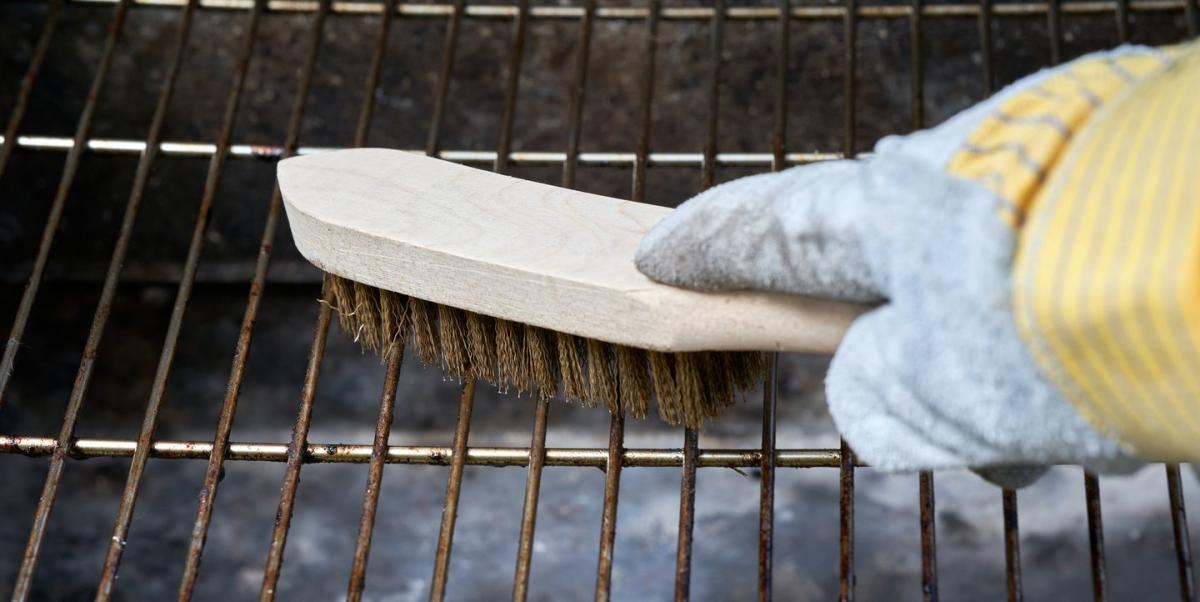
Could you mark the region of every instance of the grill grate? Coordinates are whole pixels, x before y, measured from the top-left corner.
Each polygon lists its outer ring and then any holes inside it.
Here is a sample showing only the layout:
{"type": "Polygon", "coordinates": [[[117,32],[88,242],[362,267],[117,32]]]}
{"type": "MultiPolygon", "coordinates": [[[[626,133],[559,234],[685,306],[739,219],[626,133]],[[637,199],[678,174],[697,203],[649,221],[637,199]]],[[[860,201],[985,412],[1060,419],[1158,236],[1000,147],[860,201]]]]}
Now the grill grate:
{"type": "MultiPolygon", "coordinates": [[[[88,95],[71,139],[24,132],[23,121],[67,0],[50,0],[0,145],[0,178],[16,150],[67,153],[0,365],[0,403],[4,398],[83,156],[102,153],[138,156],[135,177],[58,436],[0,436],[0,452],[49,457],[49,466],[13,591],[14,600],[30,597],[49,517],[67,466],[74,460],[97,457],[132,457],[98,586],[97,599],[110,600],[149,458],[207,460],[207,465],[179,591],[182,600],[194,593],[225,462],[286,462],[277,516],[266,557],[261,599],[274,599],[303,467],[315,463],[366,463],[369,467],[346,599],[362,600],[385,463],[450,466],[431,584],[432,599],[445,597],[465,466],[524,466],[528,467],[512,595],[524,600],[528,593],[542,471],[545,466],[601,467],[605,477],[595,589],[596,599],[607,599],[612,585],[619,492],[624,467],[677,467],[681,469],[674,598],[689,599],[698,467],[759,468],[758,599],[771,598],[776,468],[836,468],[840,475],[840,599],[854,599],[855,459],[847,449],[780,449],[776,447],[776,367],[763,393],[761,448],[753,450],[701,449],[697,432],[684,430],[680,449],[626,449],[624,421],[618,414],[610,419],[607,448],[557,448],[546,446],[549,403],[537,403],[528,448],[469,446],[475,383],[462,385],[452,443],[444,446],[389,445],[402,355],[388,361],[372,444],[313,444],[309,439],[315,395],[332,314],[327,302],[320,305],[291,442],[257,443],[230,441],[279,222],[281,202],[277,188],[270,200],[213,441],[160,440],[154,434],[197,274],[209,218],[228,159],[275,159],[323,149],[299,144],[327,20],[338,15],[374,21],[373,47],[353,136],[355,147],[367,144],[394,19],[443,20],[445,32],[424,153],[502,171],[531,166],[561,168],[561,185],[575,186],[578,167],[629,169],[632,173],[631,199],[645,201],[649,168],[698,169],[701,188],[715,184],[719,168],[773,169],[856,154],[859,118],[856,110],[859,25],[863,20],[908,20],[911,127],[925,125],[925,66],[920,50],[929,20],[977,19],[981,89],[990,93],[996,80],[993,33],[998,18],[1045,18],[1051,63],[1064,59],[1062,21],[1068,14],[1115,18],[1117,41],[1129,40],[1132,15],[1146,13],[1183,14],[1188,35],[1196,36],[1198,23],[1196,0],[1150,0],[948,3],[858,4],[795,6],[788,0],[769,6],[663,6],[656,0],[637,6],[598,6],[594,0],[571,6],[492,5],[442,4],[268,0],[71,0],[111,11],[107,33],[88,95]],[[138,439],[78,438],[75,430],[120,281],[136,218],[155,162],[166,157],[208,158],[208,169],[184,264],[169,280],[178,287],[138,439]],[[95,116],[129,12],[167,7],[179,12],[168,68],[145,140],[92,137],[95,116]],[[844,44],[842,148],[837,152],[796,152],[788,148],[790,30],[810,21],[841,21],[844,44]],[[245,24],[218,135],[211,141],[164,140],[165,125],[198,10],[236,11],[245,24]],[[443,149],[442,134],[464,19],[497,22],[511,26],[498,140],[494,150],[443,149]],[[723,60],[727,20],[773,22],[774,32],[770,96],[774,104],[769,152],[718,152],[718,134],[723,60]],[[581,152],[583,112],[593,29],[604,22],[641,23],[640,56],[637,97],[626,100],[637,116],[638,136],[633,151],[581,152]],[[298,13],[308,18],[294,102],[282,146],[234,144],[235,127],[262,19],[268,13],[298,13]],[[564,150],[513,150],[519,83],[531,20],[578,23],[569,97],[567,141],[564,150]],[[696,125],[704,131],[700,153],[651,152],[660,22],[669,20],[707,23],[709,59],[701,71],[706,92],[696,125]]],[[[918,476],[922,596],[928,601],[938,598],[933,474],[918,476]]],[[[1166,471],[1181,598],[1195,599],[1180,469],[1172,464],[1166,471]]],[[[1095,600],[1106,599],[1107,588],[1098,478],[1087,474],[1084,489],[1095,600]]],[[[1002,492],[1008,599],[1022,599],[1016,492],[1002,492]]],[[[6,177],[20,181],[24,174],[12,169],[6,177]]]]}

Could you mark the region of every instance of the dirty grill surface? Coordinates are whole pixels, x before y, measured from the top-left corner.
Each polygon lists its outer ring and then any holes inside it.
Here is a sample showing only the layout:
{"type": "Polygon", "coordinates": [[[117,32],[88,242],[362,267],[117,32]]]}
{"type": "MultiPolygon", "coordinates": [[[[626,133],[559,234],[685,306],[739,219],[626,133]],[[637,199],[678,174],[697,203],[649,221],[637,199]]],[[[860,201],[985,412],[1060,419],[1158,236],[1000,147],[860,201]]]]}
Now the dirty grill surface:
{"type": "Polygon", "coordinates": [[[1130,477],[1103,479],[1063,466],[1027,492],[995,491],[959,473],[883,476],[857,465],[819,405],[823,357],[779,357],[763,389],[702,435],[550,402],[505,397],[471,383],[454,383],[402,356],[381,364],[330,329],[331,309],[319,299],[321,275],[301,260],[283,227],[273,161],[298,153],[365,144],[403,148],[543,181],[667,206],[734,176],[854,155],[883,135],[934,124],[1023,74],[1120,41],[1167,44],[1197,35],[1196,0],[910,2],[488,3],[345,2],[285,0],[33,0],[0,6],[0,116],[6,119],[0,161],[0,312],[11,324],[0,367],[0,507],[4,513],[0,574],[15,599],[275,598],[288,599],[532,598],[725,599],[936,598],[1037,595],[1195,599],[1183,491],[1196,483],[1176,466],[1152,466],[1130,477]]]}

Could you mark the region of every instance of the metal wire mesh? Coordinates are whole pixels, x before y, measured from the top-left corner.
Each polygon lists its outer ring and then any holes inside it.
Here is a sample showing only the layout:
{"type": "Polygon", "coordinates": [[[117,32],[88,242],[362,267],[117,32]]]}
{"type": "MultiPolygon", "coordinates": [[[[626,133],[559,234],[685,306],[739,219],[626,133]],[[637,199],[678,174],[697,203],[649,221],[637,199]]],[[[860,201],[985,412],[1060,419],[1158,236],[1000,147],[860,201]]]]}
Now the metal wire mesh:
{"type": "MultiPolygon", "coordinates": [[[[925,125],[926,56],[920,51],[929,20],[976,19],[979,76],[984,94],[996,86],[993,21],[1007,17],[1045,19],[1050,64],[1064,60],[1062,21],[1068,15],[1099,15],[1116,20],[1115,42],[1129,40],[1131,13],[1182,14],[1191,37],[1199,25],[1195,0],[1149,0],[949,3],[859,4],[796,5],[786,0],[763,6],[664,6],[657,0],[638,5],[600,6],[593,0],[566,6],[468,4],[462,0],[446,4],[277,0],[79,0],[109,25],[88,93],[71,138],[26,131],[23,120],[67,0],[49,0],[0,145],[0,177],[22,180],[21,171],[4,172],[16,150],[67,154],[16,310],[0,367],[0,404],[14,372],[66,205],[84,155],[106,153],[138,156],[136,171],[58,435],[0,435],[0,452],[49,457],[47,472],[13,590],[13,600],[29,599],[48,524],[65,471],[74,460],[96,457],[131,457],[96,593],[97,600],[111,599],[149,458],[206,460],[206,466],[178,593],[180,600],[193,596],[226,462],[283,462],[286,467],[261,588],[261,600],[275,599],[302,470],[313,463],[363,463],[369,465],[346,599],[362,600],[386,463],[450,466],[431,582],[431,599],[445,597],[465,466],[526,466],[527,476],[513,579],[513,598],[528,596],[542,472],[545,466],[594,467],[606,470],[594,597],[607,600],[611,592],[622,470],[639,467],[677,467],[681,469],[674,598],[689,599],[698,467],[756,468],[761,472],[758,541],[758,599],[772,598],[775,476],[778,469],[831,468],[840,474],[840,600],[855,596],[855,462],[850,449],[780,449],[776,447],[776,371],[763,388],[761,448],[754,450],[703,449],[697,432],[684,430],[679,449],[627,449],[623,416],[611,417],[607,449],[550,448],[545,444],[550,404],[538,402],[528,448],[475,447],[469,443],[475,384],[463,383],[452,442],[439,447],[389,444],[402,356],[397,354],[387,364],[372,444],[318,444],[309,440],[314,401],[332,316],[328,303],[316,303],[317,320],[291,441],[262,443],[232,441],[233,425],[279,225],[280,199],[277,188],[269,201],[255,263],[245,274],[250,284],[213,440],[159,440],[155,431],[198,269],[212,207],[230,159],[277,159],[322,148],[302,146],[300,136],[327,21],[337,16],[373,21],[370,60],[350,144],[367,145],[392,28],[396,19],[437,20],[445,25],[440,55],[423,153],[506,172],[525,165],[561,168],[561,185],[574,187],[579,167],[631,170],[630,199],[645,201],[650,168],[697,169],[701,189],[713,185],[721,168],[772,169],[857,154],[858,32],[862,20],[906,20],[909,28],[910,127],[925,125]],[[208,165],[184,263],[166,279],[178,287],[137,440],[79,438],[76,428],[119,283],[134,276],[122,273],[139,209],[156,163],[168,157],[207,158],[208,165]],[[93,137],[94,120],[128,16],[138,10],[174,10],[179,20],[147,135],[141,140],[93,137]],[[797,153],[788,142],[790,36],[793,29],[813,21],[841,22],[843,43],[841,148],[797,153]],[[219,129],[213,140],[168,140],[163,136],[180,72],[189,54],[193,20],[199,10],[236,11],[244,24],[219,129]],[[494,149],[443,149],[442,134],[465,20],[494,21],[509,29],[498,137],[494,149]],[[563,149],[514,150],[513,137],[529,22],[548,20],[577,24],[567,111],[567,141],[563,149]],[[733,20],[772,23],[774,56],[764,58],[764,82],[774,106],[769,148],[757,152],[723,152],[717,147],[726,23],[733,20]],[[637,77],[638,96],[624,99],[640,132],[632,149],[581,151],[591,39],[598,22],[640,22],[639,64],[627,66],[637,77]],[[293,51],[299,71],[284,142],[279,145],[236,144],[235,136],[247,75],[265,14],[297,14],[305,19],[301,47],[293,51]],[[708,26],[708,60],[694,72],[705,81],[705,101],[694,109],[702,143],[698,152],[656,152],[652,141],[660,23],[667,20],[696,21],[708,26]]],[[[919,475],[921,591],[925,600],[939,599],[933,474],[919,475]]],[[[1181,598],[1194,599],[1189,540],[1178,466],[1166,467],[1181,598]]],[[[1086,475],[1085,488],[1094,598],[1105,600],[1107,589],[1098,477],[1086,475]]],[[[1017,492],[1002,492],[1008,599],[1022,599],[1017,492]]]]}

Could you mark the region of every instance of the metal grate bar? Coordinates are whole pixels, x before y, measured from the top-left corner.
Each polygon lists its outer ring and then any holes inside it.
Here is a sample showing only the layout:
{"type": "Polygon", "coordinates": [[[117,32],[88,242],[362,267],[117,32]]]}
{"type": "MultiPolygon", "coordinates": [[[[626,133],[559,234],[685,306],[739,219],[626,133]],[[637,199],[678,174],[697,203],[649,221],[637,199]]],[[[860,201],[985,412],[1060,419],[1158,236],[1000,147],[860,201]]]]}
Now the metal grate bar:
{"type": "Polygon", "coordinates": [[[1116,0],[1116,16],[1117,35],[1118,39],[1121,43],[1125,43],[1129,41],[1129,0],[1116,0]]]}
{"type": "Polygon", "coordinates": [[[606,602],[610,599],[611,589],[611,577],[614,558],[614,543],[617,520],[617,513],[622,466],[625,451],[623,447],[624,429],[624,412],[615,412],[610,419],[608,454],[602,467],[606,473],[596,578],[595,598],[596,602],[606,602]]]}
{"type": "Polygon", "coordinates": [[[1189,37],[1194,38],[1200,35],[1200,5],[1200,0],[1184,0],[1184,10],[1187,29],[1189,37]]]}
{"type": "MultiPolygon", "coordinates": [[[[147,137],[147,152],[141,156],[119,234],[116,242],[76,381],[75,395],[82,397],[86,389],[111,307],[135,222],[154,161],[157,156],[163,128],[189,38],[195,3],[189,3],[182,11],[177,41],[147,137]]],[[[146,412],[129,472],[95,596],[99,602],[109,599],[133,514],[137,487],[148,457],[158,406],[154,403],[146,412]]],[[[161,400],[161,390],[157,390],[156,400],[161,400]]]]}
{"type": "Polygon", "coordinates": [[[509,58],[505,95],[505,102],[501,119],[500,134],[495,161],[493,168],[496,173],[506,173],[508,169],[509,152],[511,147],[513,122],[515,115],[521,68],[525,45],[529,7],[529,0],[520,0],[517,16],[514,21],[513,43],[509,58]]]}
{"type": "Polygon", "coordinates": [[[460,29],[461,17],[463,13],[463,0],[457,0],[453,7],[454,11],[448,20],[443,51],[443,57],[435,95],[435,99],[425,151],[428,156],[440,156],[440,137],[450,79],[454,64],[460,29]]]}
{"type": "Polygon", "coordinates": [[[1049,38],[1050,56],[1050,61],[1052,65],[1058,65],[1062,59],[1062,27],[1061,20],[1062,4],[1061,0],[1049,0],[1049,7],[1047,13],[1047,30],[1049,38]]]}
{"type": "MultiPolygon", "coordinates": [[[[234,359],[217,427],[196,510],[196,521],[192,526],[192,535],[184,562],[184,573],[179,586],[179,600],[191,598],[199,576],[200,558],[204,552],[204,542],[208,532],[224,462],[229,449],[229,434],[233,427],[233,419],[250,348],[250,343],[270,256],[271,244],[274,240],[280,202],[280,196],[276,187],[263,231],[263,241],[259,248],[258,257],[234,354],[234,359]]],[[[193,236],[193,252],[197,260],[214,198],[224,170],[224,163],[246,80],[265,0],[257,0],[238,60],[238,75],[230,92],[220,136],[204,188],[204,198],[193,236]]],[[[304,80],[311,76],[313,56],[317,50],[312,47],[304,80]]],[[[293,145],[300,118],[294,114],[293,131],[288,134],[293,145]]],[[[324,20],[320,12],[317,21],[318,27],[313,35],[313,46],[319,43],[319,25],[324,20]]],[[[178,303],[187,301],[185,290],[181,288],[178,303]]],[[[305,93],[296,102],[304,102],[305,93]]]]}
{"type": "Polygon", "coordinates": [[[693,429],[685,428],[684,432],[679,519],[677,541],[674,602],[684,602],[690,599],[690,579],[695,502],[696,468],[698,452],[698,433],[693,429]]]}
{"type": "MultiPolygon", "coordinates": [[[[332,314],[331,304],[333,300],[332,292],[327,285],[319,305],[317,322],[302,389],[297,419],[293,427],[293,438],[287,449],[285,475],[268,553],[260,595],[260,602],[269,602],[275,600],[277,584],[281,573],[287,538],[293,516],[301,469],[305,461],[314,400],[322,361],[324,355],[332,314]]],[[[236,459],[235,445],[231,444],[228,459],[236,459]]]]}
{"type": "MultiPolygon", "coordinates": [[[[458,3],[434,3],[426,4],[406,2],[398,5],[395,10],[397,14],[411,18],[442,18],[454,14],[458,3]]],[[[1023,0],[990,6],[991,12],[998,16],[1019,17],[1046,13],[1052,0],[1039,2],[1023,0]]],[[[981,9],[977,3],[948,3],[924,6],[923,14],[937,18],[966,18],[978,15],[981,9]]],[[[1062,3],[1062,11],[1073,14],[1100,14],[1117,13],[1119,0],[1078,0],[1062,3]]],[[[846,8],[837,6],[799,6],[790,9],[789,17],[798,20],[842,20],[846,8]]],[[[913,8],[906,4],[880,4],[856,7],[857,16],[869,19],[908,18],[913,8]]],[[[462,14],[473,19],[513,19],[519,11],[519,6],[511,5],[470,5],[462,14]]],[[[528,17],[535,19],[578,20],[585,11],[579,6],[537,6],[531,8],[528,17]]],[[[1129,0],[1129,12],[1163,12],[1187,10],[1189,0],[1129,0]]],[[[772,20],[778,18],[780,11],[772,6],[755,7],[731,7],[724,10],[726,18],[736,20],[772,20]]],[[[596,18],[607,20],[640,20],[646,18],[649,9],[636,6],[609,6],[596,9],[596,18]]],[[[706,20],[714,18],[715,10],[709,7],[668,7],[660,10],[662,18],[673,20],[706,20]]],[[[381,1],[373,2],[333,2],[332,12],[336,15],[366,15],[379,14],[385,10],[381,1]]],[[[316,0],[268,0],[267,11],[287,13],[315,12],[318,4],[316,0]]],[[[254,0],[200,0],[200,7],[215,10],[250,10],[254,0]]],[[[137,5],[151,7],[182,7],[187,0],[132,0],[137,5]]],[[[97,5],[113,4],[121,0],[69,0],[74,3],[97,5]]]]}
{"type": "MultiPolygon", "coordinates": [[[[690,584],[695,516],[696,474],[696,458],[698,451],[698,432],[690,428],[684,428],[684,458],[681,477],[679,523],[678,527],[675,581],[675,601],[680,602],[690,599],[690,584]]],[[[714,185],[716,168],[715,163],[717,134],[718,130],[721,68],[723,62],[724,0],[717,0],[711,24],[707,105],[706,134],[704,145],[704,159],[701,170],[701,191],[714,185]]]]}
{"type": "MultiPolygon", "coordinates": [[[[540,399],[537,403],[532,438],[517,556],[514,572],[513,599],[523,601],[527,598],[542,472],[545,461],[546,449],[545,445],[550,399],[540,399]]],[[[564,188],[573,188],[575,183],[575,165],[580,143],[582,118],[595,0],[589,0],[580,23],[575,66],[570,92],[568,139],[563,169],[562,184],[564,188]]]]}
{"type": "Polygon", "coordinates": [[[1084,478],[1091,563],[1093,591],[1093,597],[1097,602],[1101,602],[1107,599],[1106,576],[1106,570],[1099,480],[1095,474],[1085,471],[1084,478]]]}
{"type": "MultiPolygon", "coordinates": [[[[430,600],[436,602],[444,600],[455,525],[464,467],[467,462],[469,430],[474,398],[475,378],[467,378],[461,391],[459,408],[451,455],[451,466],[447,486],[433,572],[430,600]]],[[[528,462],[528,449],[519,451],[528,462]]]]}
{"type": "MultiPolygon", "coordinates": [[[[770,355],[770,370],[763,384],[763,397],[760,478],[759,530],[758,537],[758,601],[767,602],[773,598],[773,553],[775,480],[776,418],[778,375],[778,353],[770,355]]],[[[776,37],[775,121],[772,141],[773,150],[772,171],[778,171],[784,168],[787,139],[788,75],[790,44],[790,22],[785,16],[789,13],[790,0],[779,0],[780,17],[777,22],[776,37]]]]}
{"type": "MultiPolygon", "coordinates": [[[[371,451],[370,445],[308,443],[303,454],[305,463],[369,463],[371,451]]],[[[453,448],[441,446],[388,446],[388,463],[420,465],[453,465],[453,448]]],[[[788,468],[840,467],[842,454],[836,449],[777,449],[776,466],[788,468]]],[[[74,439],[67,455],[75,460],[102,457],[131,457],[138,442],[130,440],[74,439]]],[[[699,468],[755,468],[761,463],[761,452],[757,450],[727,449],[708,449],[698,453],[696,463],[699,468]]],[[[233,461],[288,462],[289,445],[282,443],[231,442],[227,459],[233,461]]],[[[527,466],[528,457],[527,448],[493,447],[472,447],[467,452],[465,464],[484,466],[527,466]]],[[[547,466],[581,466],[605,468],[608,456],[607,448],[547,448],[547,466]]],[[[623,449],[621,464],[626,467],[681,467],[685,453],[679,449],[623,449]]],[[[207,459],[212,449],[212,442],[202,441],[155,440],[151,448],[151,458],[180,459],[207,459]]],[[[52,455],[57,441],[52,437],[0,436],[0,453],[13,453],[35,457],[52,455]]]]}
{"type": "MultiPolygon", "coordinates": [[[[287,466],[264,574],[263,584],[260,590],[260,602],[274,601],[278,580],[281,572],[287,537],[293,515],[300,470],[303,465],[317,382],[326,344],[332,313],[332,292],[326,287],[319,305],[318,319],[301,397],[301,404],[293,432],[293,439],[288,449],[287,466]]],[[[354,146],[365,146],[368,137],[374,105],[374,96],[379,83],[392,18],[395,11],[387,10],[382,15],[366,83],[364,87],[364,98],[354,136],[354,146]]],[[[372,445],[372,463],[376,461],[377,449],[372,445]]],[[[387,457],[386,436],[383,452],[379,456],[387,457]]]]}
{"type": "MultiPolygon", "coordinates": [[[[103,90],[129,6],[129,0],[125,0],[117,5],[107,34],[100,61],[77,125],[73,140],[49,212],[30,275],[21,299],[0,363],[0,402],[1,404],[12,374],[16,356],[38,290],[49,253],[81,160],[83,143],[90,133],[97,104],[103,90]]],[[[5,143],[5,148],[12,147],[5,143]]]]}
{"type": "Polygon", "coordinates": [[[1021,574],[1019,533],[1018,499],[1016,490],[1008,489],[1002,489],[1002,495],[1004,530],[1007,600],[1011,602],[1021,602],[1023,597],[1021,574]]]}
{"type": "Polygon", "coordinates": [[[1192,570],[1190,540],[1188,529],[1180,472],[1178,464],[1167,464],[1165,468],[1167,480],[1169,501],[1173,530],[1181,598],[1185,602],[1191,602],[1195,600],[1196,594],[1192,570]]]}
{"type": "MultiPolygon", "coordinates": [[[[663,152],[649,153],[644,157],[644,166],[667,168],[702,168],[704,161],[704,152],[692,153],[663,152]]],[[[637,152],[580,152],[576,158],[578,165],[593,167],[632,167],[638,160],[637,152]]],[[[145,151],[145,141],[124,139],[87,139],[84,151],[105,154],[137,155],[145,151]]],[[[562,165],[567,159],[566,152],[557,151],[509,151],[507,160],[511,165],[544,166],[562,165]]],[[[755,167],[770,168],[774,160],[773,152],[753,153],[718,153],[715,157],[715,164],[720,167],[755,167]]],[[[165,156],[188,157],[211,157],[216,151],[215,145],[201,142],[165,141],[160,144],[160,152],[165,156]]],[[[229,157],[245,159],[272,160],[282,158],[284,147],[265,144],[233,144],[227,150],[229,157]]],[[[476,165],[493,165],[498,154],[494,151],[456,150],[438,150],[430,154],[445,160],[476,165]]],[[[70,151],[74,142],[68,138],[44,136],[18,136],[17,147],[42,151],[70,151]]],[[[843,158],[843,154],[834,152],[795,152],[785,154],[784,159],[789,166],[843,158]]],[[[300,146],[296,152],[301,155],[338,150],[345,147],[318,147],[300,146]]],[[[426,152],[420,149],[399,149],[417,153],[426,152]]]]}
{"type": "Polygon", "coordinates": [[[393,421],[396,394],[404,350],[403,342],[397,342],[389,349],[390,355],[388,360],[384,384],[373,442],[367,482],[364,494],[362,512],[354,552],[346,598],[348,602],[358,602],[362,600],[374,525],[378,506],[391,426],[393,421]]]}
{"type": "Polygon", "coordinates": [[[910,19],[910,82],[911,98],[910,105],[912,126],[914,130],[925,127],[924,103],[923,19],[921,13],[922,0],[913,0],[913,13],[910,19]]]}
{"type": "Polygon", "coordinates": [[[774,506],[776,482],[775,476],[776,424],[776,413],[778,386],[778,354],[773,353],[770,357],[770,366],[768,375],[763,384],[763,417],[760,471],[760,494],[758,548],[759,559],[758,566],[758,601],[767,602],[772,599],[773,563],[774,506]]]}
{"type": "Polygon", "coordinates": [[[513,599],[522,602],[527,599],[537,515],[542,473],[546,456],[546,436],[550,399],[543,398],[536,401],[534,425],[530,448],[521,524],[519,533],[518,548],[513,584],[513,599]]]}
{"type": "Polygon", "coordinates": [[[923,599],[927,602],[935,602],[939,599],[937,575],[935,491],[933,473],[926,471],[919,474],[919,513],[920,539],[922,562],[922,591],[923,599]]]}
{"type": "Polygon", "coordinates": [[[852,451],[842,439],[839,457],[839,602],[849,602],[853,601],[855,580],[854,569],[854,470],[855,458],[852,451]]]}
{"type": "Polygon", "coordinates": [[[981,54],[981,70],[983,89],[983,95],[986,97],[991,95],[994,89],[993,39],[992,18],[992,0],[979,0],[981,9],[978,14],[978,25],[981,54]]]}
{"type": "MultiPolygon", "coordinates": [[[[57,26],[62,6],[62,0],[52,0],[47,10],[29,65],[21,82],[14,106],[4,132],[3,141],[15,140],[24,118],[34,85],[43,63],[52,38],[57,26]]],[[[7,164],[17,144],[2,144],[0,148],[0,178],[3,177],[7,164]]]]}
{"type": "MultiPolygon", "coordinates": [[[[396,392],[404,351],[404,341],[397,341],[389,350],[384,387],[381,397],[367,478],[363,498],[361,518],[356,540],[346,597],[348,601],[357,602],[362,599],[376,514],[380,495],[388,444],[394,413],[396,392]]],[[[354,146],[365,146],[369,135],[375,100],[394,11],[388,10],[382,13],[371,64],[364,87],[362,104],[354,138],[354,146]]]]}
{"type": "MultiPolygon", "coordinates": [[[[30,277],[20,301],[16,317],[0,363],[0,402],[10,379],[17,351],[26,326],[56,232],[82,156],[82,143],[89,133],[99,98],[103,90],[129,6],[128,1],[117,5],[108,31],[99,65],[78,123],[75,135],[76,146],[81,150],[69,153],[47,220],[30,277]]],[[[58,439],[52,455],[41,496],[35,511],[34,520],[18,573],[13,593],[13,601],[24,600],[29,596],[35,569],[48,520],[64,470],[67,450],[74,435],[74,430],[83,395],[72,395],[66,410],[58,439]]]]}
{"type": "MultiPolygon", "coordinates": [[[[839,602],[851,602],[854,598],[854,455],[843,439],[840,444],[841,453],[839,479],[839,602]]],[[[843,156],[852,158],[856,156],[856,100],[857,38],[858,17],[857,0],[845,0],[843,24],[845,47],[843,156]]]]}

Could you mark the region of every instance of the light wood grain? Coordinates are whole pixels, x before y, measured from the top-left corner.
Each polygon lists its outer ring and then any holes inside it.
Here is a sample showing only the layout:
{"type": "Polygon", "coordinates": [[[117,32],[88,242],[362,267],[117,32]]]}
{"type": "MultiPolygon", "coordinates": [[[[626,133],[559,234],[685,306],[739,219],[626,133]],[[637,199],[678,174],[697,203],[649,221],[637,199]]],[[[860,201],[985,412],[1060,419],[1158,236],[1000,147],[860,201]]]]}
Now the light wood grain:
{"type": "Polygon", "coordinates": [[[278,178],[295,242],[305,257],[322,270],[377,287],[466,310],[595,339],[659,351],[737,350],[832,352],[861,307],[793,296],[758,293],[702,293],[654,283],[637,271],[632,260],[638,242],[670,209],[615,199],[512,178],[406,152],[381,149],[354,149],[289,158],[279,163],[278,178]]]}

